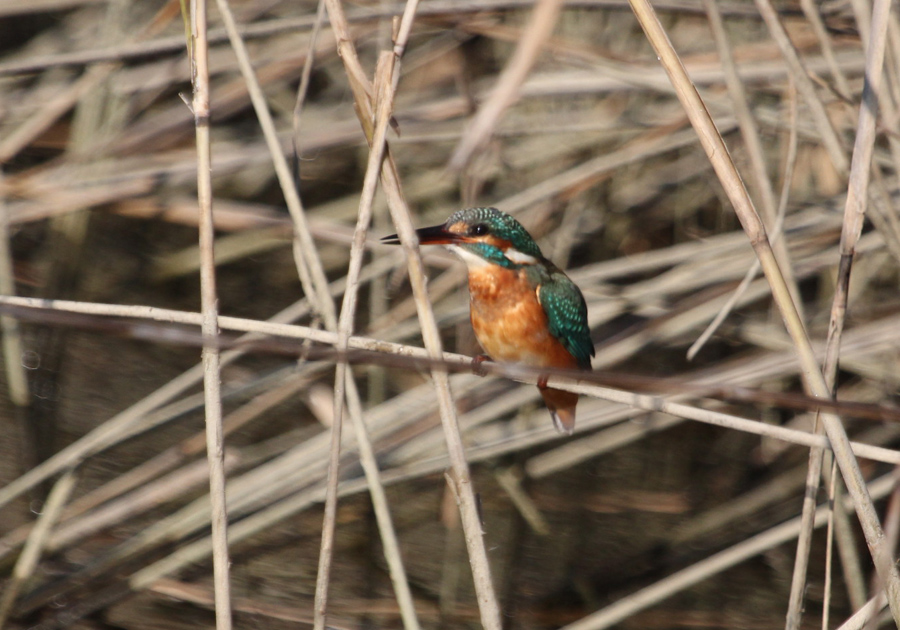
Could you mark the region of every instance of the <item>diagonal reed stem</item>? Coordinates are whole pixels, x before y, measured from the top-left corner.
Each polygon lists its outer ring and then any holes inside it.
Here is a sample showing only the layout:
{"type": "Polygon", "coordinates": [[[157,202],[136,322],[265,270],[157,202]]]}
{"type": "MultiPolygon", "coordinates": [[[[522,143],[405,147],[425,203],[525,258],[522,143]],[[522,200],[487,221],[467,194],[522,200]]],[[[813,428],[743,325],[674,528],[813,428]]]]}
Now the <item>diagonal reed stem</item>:
{"type": "MultiPolygon", "coordinates": [[[[649,2],[645,0],[630,0],[632,8],[667,73],[684,108],[715,170],[756,253],[799,357],[804,382],[814,397],[831,398],[831,393],[816,360],[810,343],[761,222],[727,149],[708,112],[649,2]]],[[[829,413],[822,413],[825,430],[850,493],[878,574],[885,584],[895,621],[900,625],[900,579],[876,512],[855,457],[849,447],[849,439],[838,417],[829,413]]]]}

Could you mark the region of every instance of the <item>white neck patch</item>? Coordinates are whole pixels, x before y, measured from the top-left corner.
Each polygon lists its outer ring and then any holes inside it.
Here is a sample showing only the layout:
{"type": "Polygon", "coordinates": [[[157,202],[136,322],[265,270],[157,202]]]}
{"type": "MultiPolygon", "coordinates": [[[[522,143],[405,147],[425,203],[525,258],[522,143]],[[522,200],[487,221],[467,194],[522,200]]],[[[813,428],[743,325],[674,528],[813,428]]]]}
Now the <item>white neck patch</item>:
{"type": "Polygon", "coordinates": [[[530,255],[523,253],[511,247],[504,251],[504,255],[507,259],[516,264],[532,265],[538,262],[536,258],[530,255]]]}
{"type": "MultiPolygon", "coordinates": [[[[466,263],[469,270],[479,269],[489,266],[491,263],[479,256],[458,245],[449,244],[444,246],[466,263]]],[[[503,252],[504,256],[512,263],[522,265],[533,265],[538,263],[537,259],[530,255],[522,253],[514,248],[510,247],[503,252]]]]}

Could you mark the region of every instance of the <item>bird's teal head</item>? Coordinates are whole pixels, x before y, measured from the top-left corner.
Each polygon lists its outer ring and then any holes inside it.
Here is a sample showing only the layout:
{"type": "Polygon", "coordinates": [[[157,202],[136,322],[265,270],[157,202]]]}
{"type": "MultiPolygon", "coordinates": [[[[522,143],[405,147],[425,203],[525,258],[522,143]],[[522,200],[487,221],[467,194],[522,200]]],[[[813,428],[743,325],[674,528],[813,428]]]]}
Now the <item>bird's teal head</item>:
{"type": "MultiPolygon", "coordinates": [[[[496,264],[506,267],[535,264],[541,261],[543,257],[538,246],[522,225],[513,217],[494,208],[477,207],[458,211],[449,217],[445,224],[417,230],[417,235],[421,244],[443,244],[460,256],[470,267],[486,264],[496,264]]],[[[393,235],[382,240],[387,243],[398,243],[397,236],[393,235]]]]}

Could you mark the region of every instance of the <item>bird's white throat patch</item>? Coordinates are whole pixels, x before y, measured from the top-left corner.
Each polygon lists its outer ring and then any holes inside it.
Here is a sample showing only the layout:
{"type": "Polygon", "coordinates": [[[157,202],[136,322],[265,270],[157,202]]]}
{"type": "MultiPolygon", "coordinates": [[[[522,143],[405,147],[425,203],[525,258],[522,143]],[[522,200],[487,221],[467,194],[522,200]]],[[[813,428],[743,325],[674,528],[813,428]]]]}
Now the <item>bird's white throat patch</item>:
{"type": "MultiPolygon", "coordinates": [[[[473,270],[483,268],[491,264],[485,259],[458,245],[449,244],[444,246],[467,264],[468,269],[473,270]]],[[[503,252],[505,257],[513,263],[516,264],[532,265],[538,262],[535,257],[525,254],[511,247],[503,252]]]]}
{"type": "Polygon", "coordinates": [[[465,262],[467,266],[470,270],[482,268],[489,266],[489,262],[483,258],[457,245],[450,244],[444,246],[450,251],[456,255],[465,262]]]}
{"type": "Polygon", "coordinates": [[[536,258],[530,255],[523,253],[511,247],[504,251],[505,257],[515,264],[519,264],[532,265],[538,262],[536,258]]]}

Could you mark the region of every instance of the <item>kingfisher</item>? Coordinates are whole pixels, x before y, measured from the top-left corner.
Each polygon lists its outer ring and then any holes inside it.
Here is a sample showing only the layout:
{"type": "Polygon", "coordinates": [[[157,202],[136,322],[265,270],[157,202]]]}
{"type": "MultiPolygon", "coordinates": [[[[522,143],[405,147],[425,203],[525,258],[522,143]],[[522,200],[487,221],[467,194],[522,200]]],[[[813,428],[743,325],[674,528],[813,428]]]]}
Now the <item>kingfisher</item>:
{"type": "MultiPolygon", "coordinates": [[[[579,288],[555,265],[543,256],[536,242],[517,220],[493,207],[477,207],[457,211],[444,224],[416,230],[420,244],[443,244],[467,264],[471,323],[478,341],[488,357],[496,361],[521,363],[527,366],[589,370],[595,351],[590,338],[586,302],[579,288]]],[[[577,394],[546,387],[547,376],[538,380],[538,387],[558,432],[569,435],[574,431],[577,394]]],[[[396,234],[381,239],[385,244],[400,244],[396,234]]]]}

